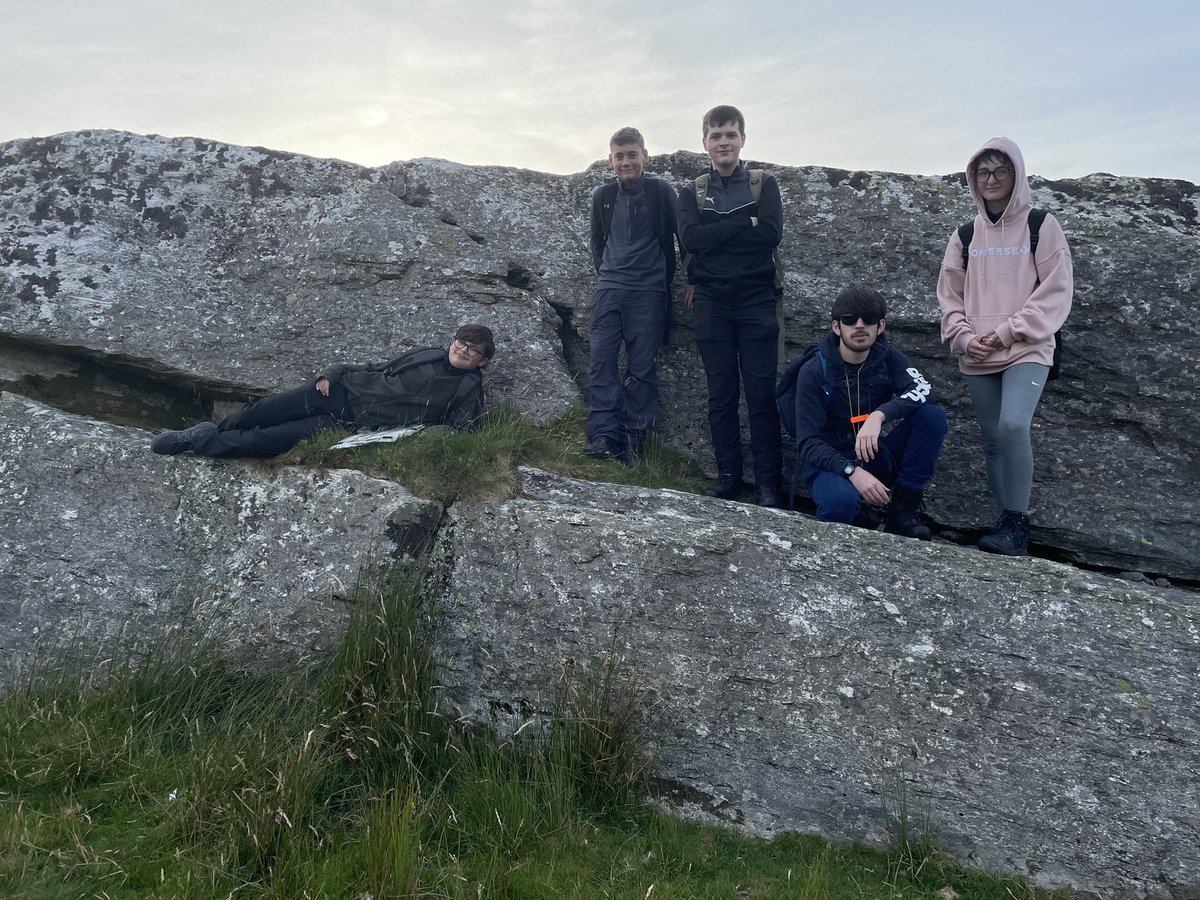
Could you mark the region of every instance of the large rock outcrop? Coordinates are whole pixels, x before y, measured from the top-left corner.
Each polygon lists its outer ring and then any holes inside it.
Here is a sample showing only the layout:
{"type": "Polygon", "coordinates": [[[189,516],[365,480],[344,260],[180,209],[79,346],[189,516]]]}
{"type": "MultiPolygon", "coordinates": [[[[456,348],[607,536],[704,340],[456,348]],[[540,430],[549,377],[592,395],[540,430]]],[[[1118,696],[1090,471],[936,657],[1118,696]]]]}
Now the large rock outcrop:
{"type": "MultiPolygon", "coordinates": [[[[190,138],[144,137],[112,132],[83,132],[0,144],[0,385],[75,405],[69,378],[97,385],[81,409],[127,391],[148,416],[175,417],[195,391],[205,414],[213,400],[287,387],[330,359],[374,360],[418,343],[440,342],[459,321],[476,318],[497,328],[501,349],[488,380],[493,401],[511,403],[542,420],[584,397],[592,275],[586,246],[588,194],[605,177],[600,165],[571,177],[419,159],[378,169],[190,138]]],[[[1200,280],[1200,194],[1190,182],[1094,175],[1062,182],[1033,178],[1034,202],[1055,211],[1067,231],[1076,261],[1076,306],[1068,325],[1064,375],[1048,390],[1036,422],[1035,542],[1043,552],[1081,563],[1200,582],[1200,520],[1195,499],[1200,363],[1188,329],[1200,280]]],[[[936,276],[947,236],[971,211],[962,176],[917,176],[767,165],[779,178],[785,204],[786,324],[792,354],[825,330],[827,305],[851,279],[879,285],[891,299],[891,334],[931,379],[950,413],[951,432],[927,508],[944,527],[967,532],[994,519],[984,482],[977,435],[960,377],[937,340],[936,276]]],[[[665,440],[709,464],[703,380],[686,314],[678,308],[673,344],[662,356],[665,440]]],[[[650,168],[678,185],[704,167],[703,156],[683,152],[652,159],[650,168]]]]}
{"type": "Polygon", "coordinates": [[[360,568],[409,557],[430,541],[441,520],[441,505],[414,497],[398,485],[342,469],[325,472],[155,456],[147,451],[147,432],[82,419],[7,393],[0,396],[0,653],[5,665],[0,684],[19,677],[35,659],[84,654],[88,660],[147,650],[168,634],[182,630],[190,641],[201,635],[211,638],[233,662],[250,666],[289,664],[326,657],[338,648],[348,620],[348,598],[360,568]]]}
{"type": "Polygon", "coordinates": [[[839,839],[885,844],[900,806],[907,809],[908,826],[975,865],[1027,875],[1044,884],[1150,896],[1193,896],[1200,888],[1200,802],[1193,773],[1200,770],[1194,668],[1200,648],[1200,613],[1191,594],[1091,575],[1045,560],[992,558],[970,549],[908,540],[689,495],[583,483],[527,471],[522,499],[453,507],[443,547],[450,565],[440,641],[447,701],[457,712],[512,728],[551,712],[563,668],[603,665],[615,651],[617,670],[634,680],[643,698],[643,724],[657,756],[657,775],[692,809],[760,833],[800,829],[839,839]]]}

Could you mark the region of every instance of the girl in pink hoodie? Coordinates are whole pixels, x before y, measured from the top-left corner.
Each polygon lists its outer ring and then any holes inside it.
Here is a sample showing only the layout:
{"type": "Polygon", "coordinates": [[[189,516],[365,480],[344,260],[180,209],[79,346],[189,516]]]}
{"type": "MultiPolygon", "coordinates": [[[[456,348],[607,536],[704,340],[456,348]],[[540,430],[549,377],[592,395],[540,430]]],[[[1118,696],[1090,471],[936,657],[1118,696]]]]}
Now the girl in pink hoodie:
{"type": "Polygon", "coordinates": [[[1055,339],[1070,310],[1073,291],[1072,260],[1060,224],[1048,213],[1040,228],[1036,254],[1031,253],[1028,220],[1032,197],[1020,148],[1008,138],[991,138],[969,159],[966,180],[978,210],[969,251],[970,265],[963,267],[963,248],[957,230],[950,236],[939,275],[937,294],[942,317],[941,336],[959,362],[982,433],[989,485],[1001,514],[997,526],[978,543],[982,550],[1009,555],[1026,555],[1029,535],[1029,505],[1034,467],[1029,427],[1052,363],[1055,339]]]}

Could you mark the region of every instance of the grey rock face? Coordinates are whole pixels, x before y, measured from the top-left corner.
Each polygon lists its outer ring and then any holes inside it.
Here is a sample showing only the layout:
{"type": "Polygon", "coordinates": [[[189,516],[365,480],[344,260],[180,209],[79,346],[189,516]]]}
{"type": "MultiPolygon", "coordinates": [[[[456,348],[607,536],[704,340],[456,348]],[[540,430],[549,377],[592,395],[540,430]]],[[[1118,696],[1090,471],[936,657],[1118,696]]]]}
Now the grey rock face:
{"type": "MultiPolygon", "coordinates": [[[[220,398],[287,388],[330,360],[373,361],[418,344],[440,343],[458,322],[475,318],[495,327],[501,343],[488,377],[489,396],[545,420],[581,399],[586,380],[593,275],[586,243],[589,193],[607,177],[601,164],[572,177],[420,159],[379,169],[200,140],[82,132],[0,145],[0,387],[30,391],[41,375],[9,371],[22,353],[51,351],[115,368],[220,398]]],[[[1200,526],[1196,514],[1200,365],[1188,328],[1200,279],[1200,192],[1189,182],[1093,175],[1078,180],[1033,180],[1035,202],[1062,220],[1076,260],[1076,305],[1067,326],[1064,376],[1049,388],[1035,420],[1034,540],[1044,551],[1081,563],[1200,582],[1200,526]]],[[[779,180],[785,204],[786,332],[791,356],[828,329],[827,311],[835,293],[854,279],[878,286],[889,296],[891,335],[930,379],[948,411],[951,429],[927,509],[941,526],[967,533],[994,522],[975,425],[961,378],[938,339],[936,276],[949,233],[972,212],[962,176],[916,176],[765,164],[779,180]]],[[[661,355],[662,433],[668,442],[711,466],[704,381],[687,314],[677,305],[672,345],[661,355]]],[[[704,156],[682,152],[652,158],[649,168],[678,186],[705,168],[704,156]]]]}
{"type": "Polygon", "coordinates": [[[1200,649],[1200,617],[1192,594],[1089,575],[1042,560],[994,558],[970,549],[903,539],[695,496],[584,483],[527,471],[523,499],[453,508],[444,551],[451,562],[441,640],[447,700],[458,712],[511,727],[548,712],[564,666],[602,663],[611,646],[642,692],[646,733],[657,754],[659,775],[691,809],[765,834],[786,828],[875,844],[885,843],[902,804],[910,824],[972,864],[1029,875],[1039,882],[1104,892],[1189,896],[1200,888],[1200,802],[1193,779],[1200,766],[1193,664],[1200,649]]]}
{"type": "Polygon", "coordinates": [[[348,618],[347,598],[360,566],[408,556],[430,540],[441,519],[441,505],[416,499],[399,486],[351,471],[310,472],[150,454],[146,432],[81,419],[10,394],[0,394],[0,652],[5,662],[4,683],[22,673],[36,657],[52,658],[65,652],[98,659],[124,649],[144,650],[170,632],[208,633],[233,661],[250,666],[289,664],[331,654],[340,643],[348,618]]]}
{"type": "Polygon", "coordinates": [[[480,243],[411,193],[402,176],[351,164],[193,139],[168,139],[111,132],[86,132],[0,144],[0,334],[20,342],[70,348],[91,357],[223,397],[288,388],[333,361],[374,362],[416,346],[445,344],[459,323],[478,320],[496,329],[501,342],[492,380],[501,395],[538,419],[556,415],[580,397],[563,365],[552,307],[511,271],[505,250],[480,243]]]}

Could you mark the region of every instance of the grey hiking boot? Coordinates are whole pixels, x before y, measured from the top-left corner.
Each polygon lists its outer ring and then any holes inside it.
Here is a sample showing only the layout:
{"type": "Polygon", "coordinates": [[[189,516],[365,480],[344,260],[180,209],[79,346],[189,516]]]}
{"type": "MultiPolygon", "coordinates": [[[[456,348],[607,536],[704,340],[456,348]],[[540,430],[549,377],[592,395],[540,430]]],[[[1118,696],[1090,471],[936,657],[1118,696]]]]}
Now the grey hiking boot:
{"type": "Polygon", "coordinates": [[[1028,543],[1030,531],[1029,515],[1005,510],[996,531],[980,539],[977,546],[985,552],[1009,556],[1028,556],[1028,543]]]}
{"type": "Polygon", "coordinates": [[[192,449],[196,441],[210,432],[217,430],[217,426],[211,422],[204,422],[184,430],[172,431],[165,431],[154,439],[151,444],[151,450],[155,453],[161,455],[175,455],[192,449]]]}

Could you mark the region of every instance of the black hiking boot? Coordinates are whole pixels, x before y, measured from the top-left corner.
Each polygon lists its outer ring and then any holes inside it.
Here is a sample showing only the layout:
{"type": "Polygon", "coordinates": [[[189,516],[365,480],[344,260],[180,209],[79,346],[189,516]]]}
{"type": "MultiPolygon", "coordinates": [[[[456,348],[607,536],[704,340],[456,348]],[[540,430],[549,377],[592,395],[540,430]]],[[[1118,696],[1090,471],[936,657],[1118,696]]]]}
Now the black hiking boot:
{"type": "Polygon", "coordinates": [[[983,536],[978,544],[979,549],[991,553],[1009,556],[1028,556],[1028,543],[1030,531],[1029,515],[1005,510],[995,533],[983,536]]]}
{"type": "Polygon", "coordinates": [[[588,456],[597,459],[606,459],[611,458],[617,455],[620,449],[613,439],[604,435],[600,435],[586,443],[583,453],[588,456]]]}
{"type": "Polygon", "coordinates": [[[704,493],[704,496],[727,500],[735,498],[741,491],[744,486],[740,476],[730,473],[722,473],[704,493]]]}
{"type": "Polygon", "coordinates": [[[779,498],[777,489],[773,485],[767,484],[762,484],[755,487],[756,504],[761,507],[774,508],[779,508],[779,498]]]}
{"type": "Polygon", "coordinates": [[[874,531],[878,528],[883,518],[881,511],[873,506],[863,503],[860,507],[859,511],[849,524],[852,526],[874,531]]]}
{"type": "Polygon", "coordinates": [[[217,426],[211,422],[204,422],[186,429],[177,431],[165,431],[154,439],[151,444],[151,448],[154,453],[161,455],[175,455],[192,449],[195,441],[209,432],[217,430],[217,426]]]}
{"type": "Polygon", "coordinates": [[[932,535],[931,530],[919,519],[919,513],[923,506],[923,491],[898,484],[893,487],[891,502],[885,517],[885,532],[926,541],[931,540],[932,535]]]}

